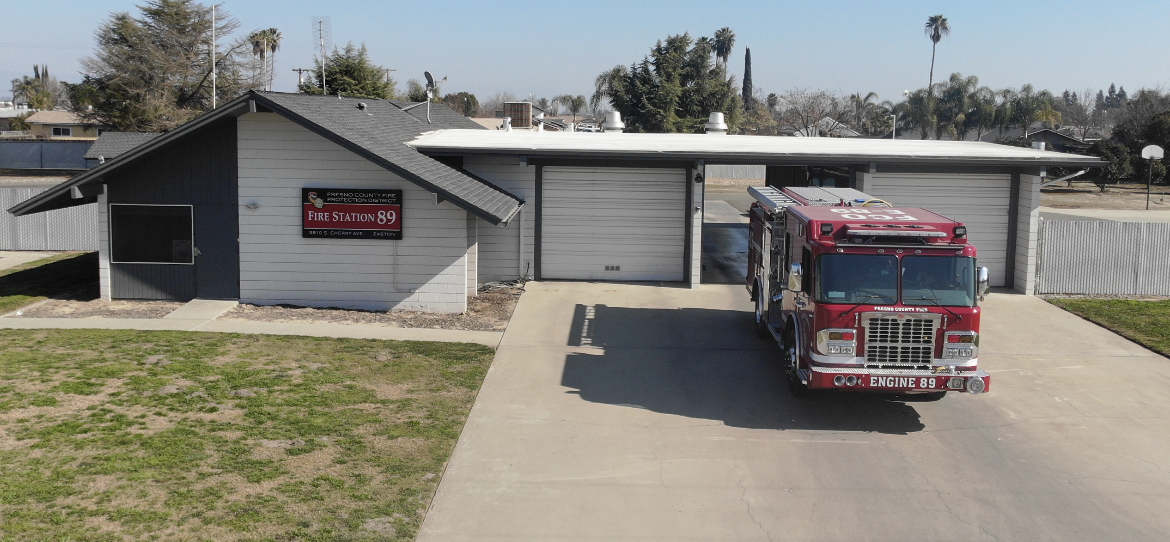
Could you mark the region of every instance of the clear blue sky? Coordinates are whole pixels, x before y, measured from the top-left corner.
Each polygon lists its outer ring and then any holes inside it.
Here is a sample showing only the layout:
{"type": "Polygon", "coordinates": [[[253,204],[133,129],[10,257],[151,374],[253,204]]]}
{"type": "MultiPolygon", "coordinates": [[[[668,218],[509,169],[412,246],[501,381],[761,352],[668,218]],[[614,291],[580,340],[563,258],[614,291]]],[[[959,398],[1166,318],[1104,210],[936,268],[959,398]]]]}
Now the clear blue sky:
{"type": "MultiPolygon", "coordinates": [[[[421,78],[424,69],[449,78],[443,92],[471,91],[482,99],[505,89],[517,95],[591,94],[593,78],[607,68],[640,60],[657,40],[673,33],[710,36],[720,27],[731,26],[737,37],[730,66],[737,77],[742,75],[744,49],[752,48],[754,85],[772,93],[800,86],[846,93],[875,91],[884,99],[900,100],[902,90],[926,86],[932,48],[921,27],[929,15],[941,13],[949,19],[953,33],[939,44],[935,80],[956,72],[979,76],[982,84],[997,87],[1031,84],[1053,91],[1107,88],[1112,81],[1129,90],[1170,84],[1166,54],[1170,49],[1170,1],[927,1],[722,2],[606,0],[592,2],[518,1],[494,3],[453,0],[438,2],[228,0],[221,5],[241,22],[241,32],[274,26],[281,30],[285,40],[277,56],[277,90],[293,91],[296,80],[291,68],[312,66],[311,17],[330,15],[334,45],[366,42],[374,62],[392,69],[401,90],[408,78],[421,78]]],[[[135,11],[135,0],[45,0],[4,3],[4,29],[0,34],[0,96],[9,95],[7,82],[43,62],[57,77],[73,83],[80,79],[78,59],[92,52],[94,30],[112,11],[135,11]]]]}

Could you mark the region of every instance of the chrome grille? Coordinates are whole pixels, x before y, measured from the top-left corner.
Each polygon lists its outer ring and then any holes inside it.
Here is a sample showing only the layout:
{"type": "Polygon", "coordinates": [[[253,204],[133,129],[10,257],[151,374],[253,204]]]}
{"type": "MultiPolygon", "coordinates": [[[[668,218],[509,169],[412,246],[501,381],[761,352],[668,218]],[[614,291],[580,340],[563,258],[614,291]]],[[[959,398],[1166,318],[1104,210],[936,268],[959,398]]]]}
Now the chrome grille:
{"type": "Polygon", "coordinates": [[[940,316],[919,314],[915,316],[883,313],[868,313],[863,316],[863,326],[865,330],[865,360],[867,369],[929,369],[933,360],[935,337],[940,321],[940,316]]]}
{"type": "Polygon", "coordinates": [[[894,344],[933,344],[934,340],[935,323],[933,320],[907,317],[902,319],[895,317],[872,317],[868,319],[866,342],[871,343],[894,344]]]}

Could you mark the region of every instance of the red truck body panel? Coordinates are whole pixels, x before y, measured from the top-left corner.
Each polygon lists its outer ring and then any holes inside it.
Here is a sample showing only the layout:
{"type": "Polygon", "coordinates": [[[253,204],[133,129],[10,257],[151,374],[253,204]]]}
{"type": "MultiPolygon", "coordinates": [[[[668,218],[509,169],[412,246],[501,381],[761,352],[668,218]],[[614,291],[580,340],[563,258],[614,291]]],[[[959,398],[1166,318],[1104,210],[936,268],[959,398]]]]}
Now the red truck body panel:
{"type": "MultiPolygon", "coordinates": [[[[753,204],[750,214],[750,235],[747,286],[757,304],[757,323],[766,327],[793,361],[786,361],[804,386],[855,391],[933,392],[948,391],[986,391],[990,385],[990,375],[978,369],[978,336],[981,308],[975,303],[945,305],[911,297],[915,304],[905,304],[903,294],[904,257],[949,257],[950,261],[971,259],[972,276],[960,276],[960,282],[975,291],[977,250],[968,242],[964,224],[922,208],[854,206],[842,199],[839,205],[801,205],[802,199],[795,197],[784,206],[753,204]],[[833,254],[881,255],[883,263],[897,261],[898,277],[881,279],[898,282],[895,302],[836,302],[814,294],[813,280],[819,280],[821,256],[833,254]],[[791,264],[800,264],[803,278],[799,289],[790,289],[788,281],[791,264]],[[968,381],[979,379],[983,386],[968,381]]],[[[831,273],[865,283],[862,274],[851,275],[849,269],[835,268],[831,273]]]]}

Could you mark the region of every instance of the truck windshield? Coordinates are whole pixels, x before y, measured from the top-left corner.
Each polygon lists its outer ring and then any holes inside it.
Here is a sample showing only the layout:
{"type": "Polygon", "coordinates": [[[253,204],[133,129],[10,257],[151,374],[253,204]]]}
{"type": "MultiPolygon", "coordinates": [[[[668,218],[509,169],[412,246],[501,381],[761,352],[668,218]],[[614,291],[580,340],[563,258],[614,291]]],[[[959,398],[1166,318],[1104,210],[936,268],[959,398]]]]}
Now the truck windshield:
{"type": "Polygon", "coordinates": [[[973,258],[950,256],[904,256],[902,260],[902,300],[905,305],[931,305],[971,307],[975,305],[975,263],[973,258]]]}
{"type": "Polygon", "coordinates": [[[898,262],[894,255],[828,254],[820,257],[816,285],[816,298],[819,302],[848,304],[864,303],[893,304],[897,298],[898,262]]]}

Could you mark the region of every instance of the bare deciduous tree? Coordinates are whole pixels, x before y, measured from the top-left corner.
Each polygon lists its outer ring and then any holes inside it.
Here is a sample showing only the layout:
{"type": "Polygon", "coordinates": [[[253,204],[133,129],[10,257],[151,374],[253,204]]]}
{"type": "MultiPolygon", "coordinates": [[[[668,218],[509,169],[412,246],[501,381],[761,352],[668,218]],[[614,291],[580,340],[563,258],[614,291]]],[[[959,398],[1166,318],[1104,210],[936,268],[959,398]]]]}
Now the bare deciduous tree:
{"type": "Polygon", "coordinates": [[[779,96],[778,114],[777,121],[782,129],[804,136],[817,136],[822,134],[821,121],[829,118],[830,124],[840,123],[846,112],[841,99],[834,93],[822,90],[812,90],[801,88],[795,88],[779,96]]]}

